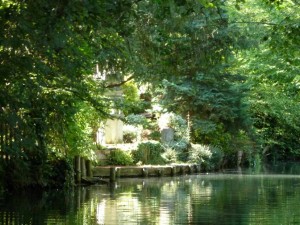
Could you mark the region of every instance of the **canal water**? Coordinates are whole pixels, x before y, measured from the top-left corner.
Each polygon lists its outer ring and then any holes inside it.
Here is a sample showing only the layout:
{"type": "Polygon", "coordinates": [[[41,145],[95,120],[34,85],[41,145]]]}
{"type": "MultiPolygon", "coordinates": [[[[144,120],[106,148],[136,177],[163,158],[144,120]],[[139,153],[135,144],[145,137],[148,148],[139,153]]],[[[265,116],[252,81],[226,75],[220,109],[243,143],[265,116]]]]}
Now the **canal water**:
{"type": "Polygon", "coordinates": [[[123,179],[113,185],[102,185],[76,188],[68,191],[54,190],[50,192],[36,193],[4,194],[0,195],[0,224],[11,225],[77,225],[118,224],[122,225],[131,224],[160,224],[164,225],[171,224],[240,225],[264,225],[268,224],[277,225],[300,224],[300,175],[292,174],[269,173],[265,174],[233,172],[225,172],[227,173],[190,175],[177,177],[123,179]]]}

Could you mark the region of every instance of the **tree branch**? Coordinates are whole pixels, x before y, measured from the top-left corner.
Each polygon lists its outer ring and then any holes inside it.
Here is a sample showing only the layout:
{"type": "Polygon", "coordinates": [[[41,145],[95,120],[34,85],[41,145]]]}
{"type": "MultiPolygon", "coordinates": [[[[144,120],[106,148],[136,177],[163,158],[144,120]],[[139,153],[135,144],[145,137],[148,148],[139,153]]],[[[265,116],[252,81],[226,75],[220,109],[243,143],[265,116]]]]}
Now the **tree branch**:
{"type": "Polygon", "coordinates": [[[126,83],[134,78],[133,74],[132,76],[131,76],[125,80],[121,82],[117,83],[115,83],[105,86],[105,88],[109,88],[118,87],[126,83]]]}
{"type": "Polygon", "coordinates": [[[264,25],[275,26],[279,24],[274,23],[263,22],[249,21],[236,21],[234,22],[229,23],[232,24],[259,24],[264,25]]]}

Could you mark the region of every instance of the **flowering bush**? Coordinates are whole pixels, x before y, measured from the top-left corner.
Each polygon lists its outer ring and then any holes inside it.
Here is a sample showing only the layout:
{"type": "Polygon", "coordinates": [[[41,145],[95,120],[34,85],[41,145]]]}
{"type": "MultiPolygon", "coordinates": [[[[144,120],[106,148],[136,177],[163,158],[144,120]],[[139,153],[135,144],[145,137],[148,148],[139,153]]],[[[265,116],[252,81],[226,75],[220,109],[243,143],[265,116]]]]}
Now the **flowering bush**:
{"type": "Polygon", "coordinates": [[[211,158],[212,154],[210,147],[211,149],[211,147],[207,145],[195,144],[191,144],[190,157],[189,155],[190,161],[190,162],[195,163],[202,163],[209,160],[211,158]]]}

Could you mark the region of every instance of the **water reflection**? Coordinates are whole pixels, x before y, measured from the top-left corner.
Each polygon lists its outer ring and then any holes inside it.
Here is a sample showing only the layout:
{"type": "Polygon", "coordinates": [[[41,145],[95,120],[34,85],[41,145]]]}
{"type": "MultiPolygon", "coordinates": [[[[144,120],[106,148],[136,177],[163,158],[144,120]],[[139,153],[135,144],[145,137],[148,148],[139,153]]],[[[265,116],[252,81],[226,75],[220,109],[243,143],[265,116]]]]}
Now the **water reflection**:
{"type": "Polygon", "coordinates": [[[216,224],[228,224],[232,225],[251,224],[300,224],[300,175],[250,175],[239,173],[231,173],[229,174],[196,175],[171,178],[131,179],[121,180],[111,186],[102,186],[82,187],[66,192],[56,190],[42,193],[21,193],[17,195],[8,195],[0,197],[0,224],[20,224],[25,225],[58,224],[84,224],[88,225],[101,224],[201,224],[211,225],[216,224]]]}

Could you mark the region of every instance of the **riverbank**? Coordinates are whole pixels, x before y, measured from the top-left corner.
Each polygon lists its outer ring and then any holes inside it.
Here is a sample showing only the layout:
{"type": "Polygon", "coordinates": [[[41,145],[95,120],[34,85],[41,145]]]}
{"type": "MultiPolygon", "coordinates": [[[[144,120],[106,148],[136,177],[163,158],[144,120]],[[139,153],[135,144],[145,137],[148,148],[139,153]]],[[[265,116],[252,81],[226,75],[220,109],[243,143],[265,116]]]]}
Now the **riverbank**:
{"type": "Polygon", "coordinates": [[[199,164],[173,164],[169,165],[154,165],[132,166],[97,166],[92,169],[93,177],[104,179],[109,179],[110,181],[114,181],[119,178],[134,177],[153,177],[170,176],[174,176],[188,174],[199,173],[201,172],[201,168],[199,164]]]}

